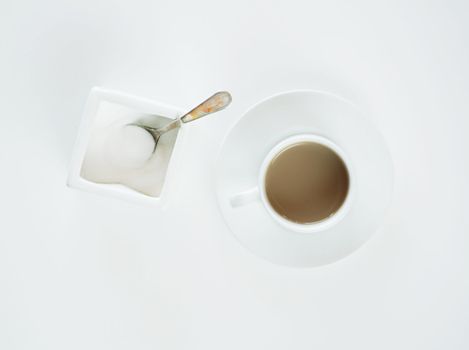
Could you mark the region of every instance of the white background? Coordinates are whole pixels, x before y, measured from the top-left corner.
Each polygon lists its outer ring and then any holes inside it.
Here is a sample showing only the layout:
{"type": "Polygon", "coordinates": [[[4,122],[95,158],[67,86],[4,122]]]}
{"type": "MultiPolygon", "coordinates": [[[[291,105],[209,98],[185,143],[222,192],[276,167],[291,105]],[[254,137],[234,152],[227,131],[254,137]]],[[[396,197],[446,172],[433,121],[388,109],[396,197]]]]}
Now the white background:
{"type": "Polygon", "coordinates": [[[469,44],[469,4],[465,1],[206,1],[0,1],[0,215],[0,350],[27,349],[383,349],[469,349],[469,44]],[[230,235],[217,208],[212,186],[214,162],[223,136],[249,106],[268,95],[295,88],[327,89],[354,101],[370,113],[372,120],[385,136],[394,159],[396,182],[392,207],[382,229],[362,249],[336,264],[314,269],[295,269],[277,266],[253,256],[230,235]],[[179,188],[165,212],[66,188],[67,169],[86,96],[94,84],[188,108],[220,88],[232,91],[234,102],[226,112],[194,124],[189,128],[179,188]]]}

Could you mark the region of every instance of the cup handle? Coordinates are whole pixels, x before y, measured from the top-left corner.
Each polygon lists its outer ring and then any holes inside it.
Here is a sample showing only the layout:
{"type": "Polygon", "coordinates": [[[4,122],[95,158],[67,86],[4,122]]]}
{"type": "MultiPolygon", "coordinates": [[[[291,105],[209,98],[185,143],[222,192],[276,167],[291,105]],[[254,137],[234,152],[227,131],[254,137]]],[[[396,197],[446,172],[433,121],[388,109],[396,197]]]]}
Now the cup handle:
{"type": "Polygon", "coordinates": [[[233,208],[240,207],[260,199],[260,195],[258,187],[254,187],[254,188],[242,192],[235,195],[230,198],[230,203],[233,208]]]}

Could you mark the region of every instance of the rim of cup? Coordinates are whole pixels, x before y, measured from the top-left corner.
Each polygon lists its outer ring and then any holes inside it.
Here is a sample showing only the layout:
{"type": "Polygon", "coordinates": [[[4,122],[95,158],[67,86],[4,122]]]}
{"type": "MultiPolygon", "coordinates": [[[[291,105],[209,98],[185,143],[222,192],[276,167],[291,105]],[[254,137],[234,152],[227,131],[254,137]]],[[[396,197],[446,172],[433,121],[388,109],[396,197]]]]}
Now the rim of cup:
{"type": "Polygon", "coordinates": [[[258,187],[262,203],[271,216],[281,225],[290,230],[300,233],[309,233],[322,231],[333,226],[342,220],[349,210],[354,196],[355,188],[354,172],[350,161],[346,153],[336,144],[326,137],[314,134],[297,134],[299,135],[290,136],[276,144],[267,154],[262,163],[259,174],[258,183],[258,187]],[[302,224],[291,221],[277,213],[268,200],[265,188],[265,177],[269,166],[274,157],[278,155],[283,150],[289,146],[301,142],[312,142],[320,144],[330,149],[340,157],[346,166],[349,178],[349,184],[347,194],[344,201],[336,212],[325,218],[315,222],[302,224]]]}

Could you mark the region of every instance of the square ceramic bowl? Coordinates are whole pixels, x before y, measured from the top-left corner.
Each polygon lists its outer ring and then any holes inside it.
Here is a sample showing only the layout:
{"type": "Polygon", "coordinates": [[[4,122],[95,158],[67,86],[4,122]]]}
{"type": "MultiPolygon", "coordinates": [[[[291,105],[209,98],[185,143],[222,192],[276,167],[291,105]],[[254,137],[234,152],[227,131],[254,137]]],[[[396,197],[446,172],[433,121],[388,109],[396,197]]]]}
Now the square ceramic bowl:
{"type": "Polygon", "coordinates": [[[100,194],[111,196],[144,204],[155,205],[163,205],[166,198],[173,189],[175,170],[179,157],[184,132],[183,128],[172,131],[162,136],[152,157],[142,166],[136,169],[127,170],[125,179],[113,176],[119,172],[111,167],[108,155],[104,154],[105,150],[105,133],[107,129],[119,124],[144,121],[146,125],[159,127],[183,114],[181,109],[158,102],[106,89],[96,87],[91,90],[86,104],[73,153],[67,183],[70,187],[100,194]]]}

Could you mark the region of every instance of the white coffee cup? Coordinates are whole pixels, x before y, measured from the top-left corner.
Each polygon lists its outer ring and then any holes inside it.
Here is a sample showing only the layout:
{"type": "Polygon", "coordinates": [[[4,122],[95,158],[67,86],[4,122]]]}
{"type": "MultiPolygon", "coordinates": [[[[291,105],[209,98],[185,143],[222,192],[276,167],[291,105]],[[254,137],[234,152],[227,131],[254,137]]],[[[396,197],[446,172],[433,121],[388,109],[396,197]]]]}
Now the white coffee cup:
{"type": "Polygon", "coordinates": [[[352,166],[349,159],[344,151],[336,144],[330,140],[322,136],[311,134],[302,134],[289,137],[280,142],[272,148],[264,159],[259,170],[258,180],[258,184],[252,188],[234,195],[230,199],[230,203],[233,208],[248,205],[253,202],[260,200],[263,204],[265,208],[274,220],[284,227],[292,231],[300,233],[310,233],[322,231],[331,227],[339,222],[347,213],[350,208],[354,195],[354,174],[352,166]],[[293,222],[278,214],[271,205],[267,197],[265,186],[265,179],[268,168],[272,160],[283,150],[289,146],[302,142],[312,142],[320,144],[332,150],[341,158],[345,165],[349,176],[349,186],[346,198],[340,208],[332,215],[322,220],[316,222],[304,224],[293,222]]]}

